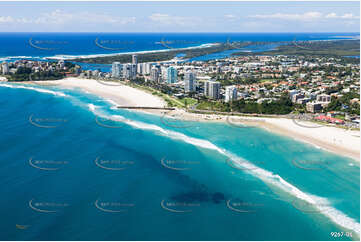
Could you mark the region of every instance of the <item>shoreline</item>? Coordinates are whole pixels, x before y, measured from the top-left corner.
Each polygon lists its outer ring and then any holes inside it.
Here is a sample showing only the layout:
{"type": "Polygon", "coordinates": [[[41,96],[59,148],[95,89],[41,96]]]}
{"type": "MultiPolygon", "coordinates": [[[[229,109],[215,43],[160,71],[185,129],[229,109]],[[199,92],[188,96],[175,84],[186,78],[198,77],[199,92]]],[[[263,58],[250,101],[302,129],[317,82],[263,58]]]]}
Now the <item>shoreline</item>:
{"type": "Polygon", "coordinates": [[[360,152],[358,148],[353,149],[348,147],[360,147],[360,136],[356,137],[357,131],[346,130],[341,128],[335,127],[325,126],[318,128],[304,128],[297,125],[291,119],[281,118],[274,119],[269,117],[265,123],[265,124],[258,126],[274,133],[292,138],[300,142],[306,143],[314,146],[319,149],[339,155],[344,156],[351,158],[359,163],[360,161],[360,152]]]}
{"type": "Polygon", "coordinates": [[[186,50],[197,49],[201,49],[211,47],[218,45],[218,43],[205,43],[207,44],[202,44],[197,46],[193,46],[181,48],[169,48],[157,50],[144,50],[140,51],[124,52],[112,53],[104,54],[100,54],[80,55],[77,56],[73,55],[63,55],[57,56],[57,55],[49,57],[43,57],[44,59],[51,60],[69,60],[71,61],[75,59],[84,59],[93,58],[106,57],[122,55],[139,54],[159,53],[171,51],[186,50]]]}
{"type": "MultiPolygon", "coordinates": [[[[319,128],[308,128],[300,126],[294,123],[292,119],[280,117],[271,118],[261,117],[237,116],[230,116],[211,114],[200,114],[190,113],[180,109],[177,109],[173,114],[181,116],[184,120],[200,122],[220,122],[235,126],[235,127],[244,125],[248,126],[261,128],[269,132],[279,135],[285,136],[307,144],[315,146],[315,148],[322,149],[326,151],[351,158],[358,163],[360,162],[360,150],[357,148],[360,147],[360,132],[356,130],[348,130],[336,127],[328,126],[323,126],[319,128]],[[229,117],[234,120],[230,122],[229,117]]],[[[309,124],[314,125],[314,123],[306,122],[309,124]]]]}
{"type": "Polygon", "coordinates": [[[171,51],[199,49],[207,48],[219,45],[219,43],[206,43],[199,45],[180,48],[168,48],[156,50],[145,50],[122,52],[113,53],[95,54],[73,55],[64,55],[46,56],[40,57],[42,56],[10,56],[0,57],[0,61],[4,61],[12,59],[35,59],[33,58],[44,60],[42,61],[51,60],[65,60],[72,61],[75,59],[86,59],[90,58],[107,57],[121,55],[141,54],[158,53],[159,53],[171,51]]]}
{"type": "MultiPolygon", "coordinates": [[[[220,122],[235,126],[236,129],[239,124],[259,127],[269,132],[291,138],[304,143],[310,144],[316,147],[335,154],[351,158],[359,163],[360,161],[360,131],[348,130],[336,127],[328,126],[324,126],[317,128],[309,128],[298,125],[290,119],[279,117],[272,118],[254,117],[228,116],[213,114],[200,114],[188,112],[182,109],[177,108],[173,111],[151,110],[144,110],[138,109],[134,111],[160,116],[171,112],[171,116],[188,121],[203,122],[220,122]],[[231,117],[232,122],[228,117],[231,117]]],[[[94,79],[66,78],[62,80],[25,82],[29,84],[44,85],[57,85],[64,88],[79,88],[84,91],[98,96],[118,106],[160,107],[158,108],[166,107],[166,102],[160,97],[153,95],[149,92],[115,82],[111,82],[107,81],[106,84],[94,79]]]]}

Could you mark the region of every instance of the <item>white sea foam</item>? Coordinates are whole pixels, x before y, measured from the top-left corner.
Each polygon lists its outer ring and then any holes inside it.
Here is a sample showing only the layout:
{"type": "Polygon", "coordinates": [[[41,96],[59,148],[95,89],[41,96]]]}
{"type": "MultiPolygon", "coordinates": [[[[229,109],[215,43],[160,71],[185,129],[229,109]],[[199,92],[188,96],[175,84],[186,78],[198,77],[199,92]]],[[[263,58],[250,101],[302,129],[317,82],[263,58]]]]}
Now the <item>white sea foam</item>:
{"type": "Polygon", "coordinates": [[[127,119],[122,116],[118,115],[111,115],[111,119],[115,121],[125,122],[126,120],[127,119]]]}
{"type": "Polygon", "coordinates": [[[12,61],[16,59],[44,59],[44,58],[37,56],[5,56],[7,57],[2,57],[1,56],[0,61],[12,61]]]}
{"type": "Polygon", "coordinates": [[[217,45],[217,43],[206,43],[208,44],[204,44],[197,46],[188,47],[182,48],[175,48],[156,50],[143,51],[123,52],[115,53],[103,54],[99,54],[79,55],[58,55],[46,57],[43,58],[47,59],[61,60],[74,59],[93,58],[99,57],[103,57],[119,55],[136,54],[155,53],[162,52],[166,52],[176,50],[184,50],[200,48],[205,48],[217,45]]]}
{"type": "MultiPolygon", "coordinates": [[[[331,206],[331,203],[325,198],[303,192],[293,185],[286,181],[281,177],[277,174],[273,174],[273,173],[258,167],[250,163],[247,168],[253,168],[243,170],[255,176],[268,183],[276,186],[286,192],[292,195],[313,205],[321,213],[331,219],[334,223],[339,225],[343,227],[354,231],[360,235],[360,224],[354,219],[347,216],[347,215],[331,206]]],[[[238,163],[239,163],[240,158],[231,154],[228,154],[231,159],[238,163]]],[[[249,163],[242,159],[241,165],[244,166],[249,163]]]]}
{"type": "Polygon", "coordinates": [[[118,106],[118,104],[114,101],[110,99],[106,99],[107,102],[115,106],[118,106]]]}
{"type": "Polygon", "coordinates": [[[148,124],[141,122],[127,120],[126,123],[134,127],[142,129],[157,131],[162,135],[163,135],[176,140],[181,140],[185,142],[199,147],[213,150],[217,151],[222,154],[224,154],[224,151],[215,145],[210,142],[206,140],[195,138],[190,137],[178,132],[173,131],[164,129],[156,125],[148,124]]]}
{"type": "Polygon", "coordinates": [[[146,130],[152,130],[164,136],[177,140],[181,140],[185,142],[199,147],[216,151],[226,156],[240,166],[246,168],[244,171],[264,181],[281,189],[291,195],[297,198],[305,201],[314,206],[319,212],[332,220],[335,224],[354,231],[360,235],[360,224],[354,219],[347,216],[347,215],[333,207],[328,199],[324,198],[304,192],[285,180],[279,175],[263,169],[227,151],[220,148],[207,140],[190,137],[181,133],[174,131],[164,129],[156,125],[125,119],[123,116],[117,115],[113,115],[109,116],[105,115],[108,118],[126,123],[136,128],[146,130]]]}
{"type": "Polygon", "coordinates": [[[97,107],[98,106],[96,106],[93,104],[89,104],[87,105],[89,109],[90,110],[94,112],[97,107]]]}
{"type": "Polygon", "coordinates": [[[52,95],[66,97],[67,95],[62,92],[49,90],[48,89],[38,88],[29,86],[17,85],[19,84],[13,85],[4,83],[0,83],[0,87],[4,87],[20,89],[24,89],[33,90],[38,92],[52,94],[52,95]]]}

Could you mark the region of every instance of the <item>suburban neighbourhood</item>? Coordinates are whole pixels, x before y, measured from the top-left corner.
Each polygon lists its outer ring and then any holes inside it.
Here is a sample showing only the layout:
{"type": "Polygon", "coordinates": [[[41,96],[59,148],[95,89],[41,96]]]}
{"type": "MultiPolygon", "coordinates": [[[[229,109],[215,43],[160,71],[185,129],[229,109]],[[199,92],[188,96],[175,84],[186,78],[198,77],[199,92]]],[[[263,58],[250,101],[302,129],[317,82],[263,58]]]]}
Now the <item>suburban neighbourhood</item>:
{"type": "Polygon", "coordinates": [[[269,115],[298,115],[298,118],[341,125],[351,128],[359,128],[360,115],[360,79],[359,64],[348,58],[316,57],[312,56],[286,56],[282,55],[272,56],[259,55],[233,56],[225,59],[187,62],[178,58],[165,62],[156,62],[138,63],[138,55],[132,55],[132,63],[122,64],[118,62],[113,63],[110,72],[103,72],[99,70],[84,70],[78,65],[62,60],[55,62],[20,60],[8,63],[4,62],[1,66],[1,73],[11,81],[22,76],[22,80],[58,79],[68,76],[78,76],[82,78],[95,78],[101,80],[123,81],[132,86],[144,88],[156,95],[162,96],[170,106],[185,108],[193,112],[202,111],[212,112],[269,115]]]}

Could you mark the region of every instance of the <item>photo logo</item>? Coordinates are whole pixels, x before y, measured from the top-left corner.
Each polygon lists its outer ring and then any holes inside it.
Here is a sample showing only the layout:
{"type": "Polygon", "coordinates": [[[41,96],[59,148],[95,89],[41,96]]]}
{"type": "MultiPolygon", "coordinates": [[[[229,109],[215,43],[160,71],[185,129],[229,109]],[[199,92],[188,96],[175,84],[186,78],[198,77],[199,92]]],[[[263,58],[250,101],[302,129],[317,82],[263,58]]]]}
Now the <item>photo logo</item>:
{"type": "Polygon", "coordinates": [[[29,165],[35,168],[42,170],[53,171],[61,169],[63,166],[68,164],[68,162],[66,161],[62,161],[44,160],[33,160],[33,158],[30,158],[29,161],[29,165]]]}
{"type": "Polygon", "coordinates": [[[331,208],[328,203],[324,202],[319,202],[311,203],[307,201],[301,199],[297,199],[297,198],[291,202],[292,206],[298,210],[304,213],[321,213],[330,209],[332,209],[331,208]]]}
{"type": "Polygon", "coordinates": [[[293,45],[297,48],[305,50],[312,50],[312,48],[308,45],[312,43],[311,41],[307,41],[297,40],[297,38],[295,37],[292,42],[292,46],[293,45]]]}
{"type": "Polygon", "coordinates": [[[259,208],[264,206],[264,204],[248,202],[245,202],[238,199],[233,200],[228,200],[226,203],[227,208],[235,212],[240,213],[252,213],[256,212],[259,208]]]}
{"type": "Polygon", "coordinates": [[[94,204],[96,208],[104,212],[109,213],[120,213],[129,211],[129,209],[134,207],[135,205],[132,203],[125,203],[117,201],[118,202],[112,201],[99,201],[99,199],[97,199],[94,204]]]}
{"type": "Polygon", "coordinates": [[[324,169],[331,163],[327,161],[305,160],[294,160],[296,159],[292,160],[292,163],[295,167],[306,170],[319,170],[324,169]]]}
{"type": "Polygon", "coordinates": [[[30,46],[37,49],[42,50],[50,51],[59,49],[59,46],[65,45],[70,43],[66,41],[50,40],[33,40],[32,36],[31,38],[29,38],[28,42],[30,46]]]}
{"type": "Polygon", "coordinates": [[[55,213],[59,211],[61,209],[65,207],[67,207],[70,205],[67,203],[49,202],[34,202],[34,199],[33,199],[29,201],[29,207],[35,211],[43,213],[55,213]]]}
{"type": "Polygon", "coordinates": [[[201,163],[197,161],[173,160],[171,160],[164,158],[162,158],[161,161],[161,165],[169,169],[176,170],[187,170],[192,169],[193,166],[194,168],[194,165],[198,165],[201,163]]]}
{"type": "Polygon", "coordinates": [[[130,46],[130,45],[134,45],[134,42],[130,41],[119,40],[113,39],[107,39],[101,40],[98,36],[94,41],[95,45],[103,49],[113,51],[119,50],[123,50],[130,46]]]}
{"type": "Polygon", "coordinates": [[[108,81],[96,79],[97,82],[103,85],[110,86],[114,86],[112,87],[117,86],[122,86],[122,84],[118,81],[113,81],[115,80],[108,81]]]}
{"type": "MultiPolygon", "coordinates": [[[[87,67],[91,67],[92,69],[96,69],[96,71],[98,67],[98,70],[102,68],[111,68],[112,66],[112,64],[102,64],[88,63],[82,62],[83,65],[87,68],[87,67]]],[[[77,61],[76,63],[78,63],[77,61]]]]}
{"type": "Polygon", "coordinates": [[[95,117],[95,122],[100,126],[108,128],[123,128],[125,124],[120,120],[117,120],[109,118],[103,118],[96,116],[95,117]]]}
{"type": "Polygon", "coordinates": [[[25,230],[29,228],[31,226],[29,225],[22,225],[16,224],[16,228],[20,230],[25,230]]]}
{"type": "Polygon", "coordinates": [[[291,118],[293,122],[297,125],[301,127],[308,128],[318,128],[325,127],[325,125],[317,123],[312,122],[313,118],[310,117],[305,115],[292,115],[291,118]]]}
{"type": "Polygon", "coordinates": [[[108,170],[114,170],[116,171],[123,170],[127,169],[135,164],[135,162],[131,161],[113,160],[106,160],[102,159],[99,157],[98,156],[95,160],[95,162],[96,166],[100,167],[100,168],[108,170]]]}
{"type": "Polygon", "coordinates": [[[230,37],[228,37],[226,41],[224,43],[227,47],[232,48],[236,48],[236,43],[238,42],[232,42],[230,37]]]}
{"type": "Polygon", "coordinates": [[[60,118],[36,118],[35,119],[34,114],[33,114],[29,116],[29,122],[33,125],[37,127],[44,128],[55,128],[67,122],[68,122],[68,120],[60,118]]]}
{"type": "Polygon", "coordinates": [[[181,40],[174,39],[172,40],[170,39],[168,40],[164,37],[158,42],[155,43],[158,44],[168,49],[185,48],[190,46],[191,45],[199,45],[202,43],[199,41],[181,40]]]}
{"type": "Polygon", "coordinates": [[[199,208],[200,207],[200,203],[183,202],[171,201],[162,200],[160,204],[163,209],[170,212],[175,213],[188,213],[192,212],[195,208],[199,208]]]}
{"type": "Polygon", "coordinates": [[[164,113],[164,114],[160,119],[162,123],[166,126],[176,128],[189,128],[195,126],[194,119],[190,118],[189,119],[184,117],[183,114],[176,112],[175,112],[169,111],[171,112],[164,113]]]}
{"type": "Polygon", "coordinates": [[[247,129],[256,128],[256,126],[253,126],[264,122],[266,121],[261,119],[257,119],[251,118],[253,119],[240,118],[242,117],[227,116],[226,118],[226,122],[230,125],[237,128],[243,128],[247,129]],[[243,124],[245,123],[243,122],[250,123],[254,124],[254,125],[247,124],[243,124]]]}

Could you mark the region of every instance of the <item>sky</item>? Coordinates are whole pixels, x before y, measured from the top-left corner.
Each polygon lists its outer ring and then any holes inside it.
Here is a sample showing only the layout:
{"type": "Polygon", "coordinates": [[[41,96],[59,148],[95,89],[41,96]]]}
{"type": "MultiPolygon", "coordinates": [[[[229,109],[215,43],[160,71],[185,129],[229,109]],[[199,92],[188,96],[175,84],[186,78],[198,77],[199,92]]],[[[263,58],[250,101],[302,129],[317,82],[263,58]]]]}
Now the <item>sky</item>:
{"type": "Polygon", "coordinates": [[[274,2],[270,1],[264,2],[255,2],[0,2],[0,32],[360,32],[360,3],[339,1],[325,2],[274,2]]]}

